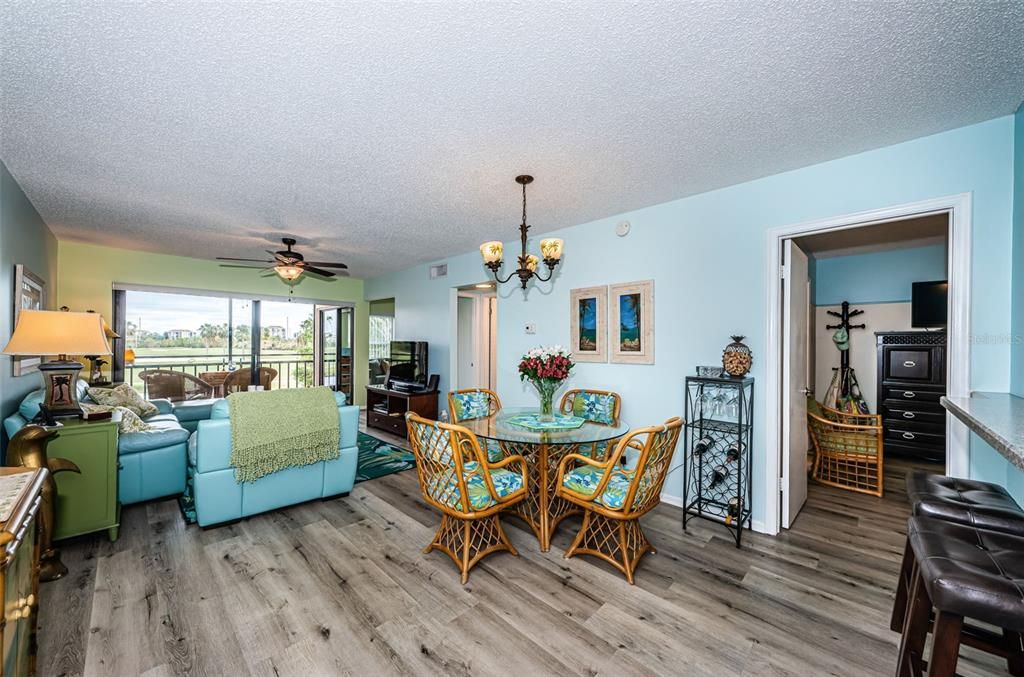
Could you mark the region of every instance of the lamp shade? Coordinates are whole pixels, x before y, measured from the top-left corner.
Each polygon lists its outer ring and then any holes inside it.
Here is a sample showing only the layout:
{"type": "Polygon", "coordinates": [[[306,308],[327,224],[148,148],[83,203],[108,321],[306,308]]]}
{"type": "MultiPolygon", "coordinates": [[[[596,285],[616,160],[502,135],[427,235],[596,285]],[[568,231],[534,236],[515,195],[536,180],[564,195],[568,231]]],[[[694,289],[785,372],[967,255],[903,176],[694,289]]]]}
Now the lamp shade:
{"type": "Polygon", "coordinates": [[[95,313],[29,310],[20,310],[14,333],[2,353],[12,355],[108,355],[112,352],[106,337],[101,316],[95,313]]]}

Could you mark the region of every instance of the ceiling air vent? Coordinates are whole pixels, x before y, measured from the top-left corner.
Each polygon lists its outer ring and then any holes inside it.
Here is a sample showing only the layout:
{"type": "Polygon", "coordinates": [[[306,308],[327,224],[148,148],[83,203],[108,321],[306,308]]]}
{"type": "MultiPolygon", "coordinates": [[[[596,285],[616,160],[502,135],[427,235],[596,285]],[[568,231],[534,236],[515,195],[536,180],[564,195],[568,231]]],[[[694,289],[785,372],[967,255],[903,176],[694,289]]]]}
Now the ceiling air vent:
{"type": "Polygon", "coordinates": [[[447,276],[447,264],[439,264],[430,267],[430,279],[435,279],[447,276]]]}

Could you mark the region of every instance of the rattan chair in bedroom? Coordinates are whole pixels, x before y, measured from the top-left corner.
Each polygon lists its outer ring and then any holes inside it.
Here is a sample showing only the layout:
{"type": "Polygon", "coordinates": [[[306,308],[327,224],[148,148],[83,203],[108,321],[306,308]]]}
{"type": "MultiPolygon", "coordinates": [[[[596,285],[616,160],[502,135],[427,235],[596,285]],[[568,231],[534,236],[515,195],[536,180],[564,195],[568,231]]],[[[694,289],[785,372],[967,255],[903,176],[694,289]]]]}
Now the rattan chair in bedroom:
{"type": "Polygon", "coordinates": [[[190,400],[210,398],[214,396],[214,386],[190,374],[179,371],[157,369],[140,371],[139,378],[145,383],[145,396],[149,399],[166,399],[177,402],[190,400]]]}
{"type": "Polygon", "coordinates": [[[882,497],[884,490],[884,462],[883,431],[880,415],[845,413],[824,406],[809,398],[807,415],[810,440],[814,451],[812,478],[819,483],[882,497]]]}
{"type": "Polygon", "coordinates": [[[447,554],[460,570],[462,584],[467,582],[471,568],[484,557],[494,552],[505,551],[518,555],[503,529],[498,515],[523,500],[527,494],[527,470],[525,461],[521,455],[510,455],[495,463],[489,462],[475,435],[465,427],[426,419],[409,412],[407,416],[408,439],[415,458],[420,488],[425,501],[441,512],[441,523],[433,540],[425,549],[424,554],[437,549],[447,554]]]}
{"type": "Polygon", "coordinates": [[[673,417],[661,425],[639,428],[621,439],[608,459],[600,461],[576,453],[564,457],[559,466],[556,485],[558,496],[583,508],[584,516],[580,531],[565,554],[566,559],[578,554],[592,555],[605,560],[624,573],[629,583],[633,585],[635,570],[642,556],[648,551],[655,552],[640,526],[639,519],[660,503],[660,494],[684,423],[679,417],[673,417]],[[628,450],[637,454],[636,464],[632,470],[621,468],[619,460],[628,450]]]}

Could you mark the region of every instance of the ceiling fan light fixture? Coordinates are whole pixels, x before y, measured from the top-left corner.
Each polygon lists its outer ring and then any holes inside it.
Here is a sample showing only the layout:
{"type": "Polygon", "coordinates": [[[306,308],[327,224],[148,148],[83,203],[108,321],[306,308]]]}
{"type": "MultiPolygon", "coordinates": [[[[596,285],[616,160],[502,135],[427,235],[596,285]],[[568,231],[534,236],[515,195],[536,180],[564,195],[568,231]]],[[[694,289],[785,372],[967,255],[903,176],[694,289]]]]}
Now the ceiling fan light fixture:
{"type": "Polygon", "coordinates": [[[274,266],[274,270],[279,277],[286,281],[293,281],[302,275],[303,269],[299,266],[288,264],[274,266]]]}

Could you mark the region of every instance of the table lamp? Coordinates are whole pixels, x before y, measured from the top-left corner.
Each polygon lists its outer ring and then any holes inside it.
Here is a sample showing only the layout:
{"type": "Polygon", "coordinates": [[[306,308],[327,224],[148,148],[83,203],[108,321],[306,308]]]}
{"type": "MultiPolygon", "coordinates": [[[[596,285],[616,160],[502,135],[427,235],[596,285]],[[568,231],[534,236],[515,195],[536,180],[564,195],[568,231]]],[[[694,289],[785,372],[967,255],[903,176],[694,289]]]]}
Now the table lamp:
{"type": "Polygon", "coordinates": [[[76,416],[82,414],[76,391],[78,373],[82,368],[82,364],[67,357],[71,354],[110,355],[111,349],[104,332],[101,316],[93,313],[32,310],[25,309],[20,311],[14,333],[2,353],[17,356],[57,356],[56,360],[43,362],[39,367],[45,385],[45,396],[42,404],[55,416],[76,416]]]}
{"type": "MultiPolygon", "coordinates": [[[[84,355],[85,359],[89,360],[91,364],[90,373],[88,381],[90,386],[107,386],[111,385],[111,381],[103,377],[102,370],[102,366],[109,363],[98,355],[93,355],[84,355]]],[[[120,335],[115,332],[101,315],[101,319],[104,333],[108,340],[119,339],[120,335]]],[[[95,313],[95,310],[87,310],[86,313],[95,313]]]]}

